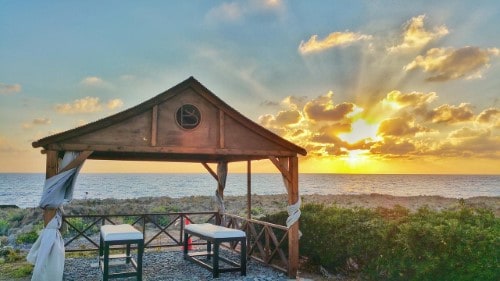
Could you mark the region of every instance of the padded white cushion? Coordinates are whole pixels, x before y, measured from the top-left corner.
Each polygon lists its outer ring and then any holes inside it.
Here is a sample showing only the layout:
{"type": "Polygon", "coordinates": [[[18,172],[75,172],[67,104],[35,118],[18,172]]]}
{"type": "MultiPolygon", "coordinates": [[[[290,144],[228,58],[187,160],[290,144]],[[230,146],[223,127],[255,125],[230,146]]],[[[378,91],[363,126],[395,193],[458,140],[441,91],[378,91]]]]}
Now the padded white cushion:
{"type": "Polygon", "coordinates": [[[104,241],[111,241],[130,240],[143,239],[143,234],[132,226],[128,224],[121,224],[119,225],[105,225],[101,226],[101,235],[104,241]]]}
{"type": "Polygon", "coordinates": [[[228,228],[207,223],[201,224],[190,224],[185,226],[185,229],[198,234],[203,235],[207,237],[214,238],[231,238],[246,237],[245,232],[235,229],[228,228]]]}

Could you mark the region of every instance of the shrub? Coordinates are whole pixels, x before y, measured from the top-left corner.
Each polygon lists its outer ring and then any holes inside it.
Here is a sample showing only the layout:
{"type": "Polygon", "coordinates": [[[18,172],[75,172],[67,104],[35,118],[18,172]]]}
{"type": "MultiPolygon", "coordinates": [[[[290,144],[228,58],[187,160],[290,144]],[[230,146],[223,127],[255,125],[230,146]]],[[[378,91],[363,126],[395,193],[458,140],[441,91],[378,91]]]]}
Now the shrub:
{"type": "Polygon", "coordinates": [[[377,265],[380,276],[384,276],[389,280],[500,280],[500,272],[498,264],[500,257],[500,220],[494,216],[491,211],[470,209],[462,206],[459,210],[438,212],[425,209],[421,209],[416,213],[409,216],[406,222],[396,225],[392,236],[388,237],[387,241],[390,246],[383,251],[377,265]]]}
{"type": "MultiPolygon", "coordinates": [[[[93,223],[93,221],[89,222],[80,217],[74,217],[72,218],[68,218],[67,221],[68,222],[66,226],[63,224],[64,233],[63,233],[65,237],[66,237],[78,234],[77,230],[82,231],[86,229],[89,225],[93,223]]],[[[94,225],[84,232],[85,233],[89,235],[95,233],[99,231],[98,225],[94,225]]]]}
{"type": "MultiPolygon", "coordinates": [[[[492,211],[461,206],[458,210],[438,212],[423,208],[414,213],[400,206],[390,209],[380,208],[373,210],[359,208],[349,209],[312,204],[303,206],[299,229],[304,233],[300,240],[300,253],[308,258],[309,262],[335,272],[359,272],[364,279],[381,280],[500,280],[500,219],[495,217],[492,211]]],[[[284,224],[287,216],[285,211],[265,217],[267,221],[278,224],[284,224]]]]}
{"type": "Polygon", "coordinates": [[[21,244],[29,244],[34,243],[37,239],[39,235],[37,230],[31,230],[31,231],[24,233],[19,234],[16,239],[16,243],[21,244]]]}
{"type": "Polygon", "coordinates": [[[5,235],[7,235],[9,228],[9,224],[6,220],[2,219],[0,219],[0,236],[5,235]]]}

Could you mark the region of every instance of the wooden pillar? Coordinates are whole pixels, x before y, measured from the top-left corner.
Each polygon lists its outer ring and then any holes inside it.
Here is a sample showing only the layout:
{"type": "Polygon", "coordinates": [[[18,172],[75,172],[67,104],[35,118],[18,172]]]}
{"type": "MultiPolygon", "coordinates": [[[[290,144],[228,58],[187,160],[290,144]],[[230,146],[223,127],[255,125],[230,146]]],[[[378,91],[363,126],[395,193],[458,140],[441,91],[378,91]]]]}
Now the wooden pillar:
{"type": "MultiPolygon", "coordinates": [[[[56,175],[58,171],[58,151],[54,151],[50,150],[46,152],[46,179],[56,175]]],[[[43,214],[44,226],[46,226],[55,215],[56,211],[56,209],[51,208],[47,208],[43,210],[43,214]]]]}
{"type": "Polygon", "coordinates": [[[250,219],[251,219],[251,162],[249,159],[247,162],[247,218],[250,219]]]}
{"type": "MultiPolygon", "coordinates": [[[[289,247],[289,259],[288,276],[291,278],[295,278],[298,270],[299,260],[299,223],[297,220],[289,229],[288,237],[289,247]]],[[[290,178],[290,182],[288,193],[288,205],[296,204],[299,199],[298,180],[298,157],[288,157],[288,165],[290,178]]]]}

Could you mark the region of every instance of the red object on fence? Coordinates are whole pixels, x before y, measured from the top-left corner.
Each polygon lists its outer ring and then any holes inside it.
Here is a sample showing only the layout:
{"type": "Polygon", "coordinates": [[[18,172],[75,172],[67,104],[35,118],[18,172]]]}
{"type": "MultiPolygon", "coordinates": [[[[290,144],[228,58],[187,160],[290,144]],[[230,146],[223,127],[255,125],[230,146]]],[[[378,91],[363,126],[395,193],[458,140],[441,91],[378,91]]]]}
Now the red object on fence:
{"type": "MultiPolygon", "coordinates": [[[[192,250],[193,248],[192,244],[192,240],[191,237],[189,237],[187,242],[188,246],[188,250],[192,250]]],[[[184,225],[189,225],[190,223],[189,219],[185,218],[184,221],[184,225]]],[[[183,247],[184,249],[184,246],[183,247]]]]}

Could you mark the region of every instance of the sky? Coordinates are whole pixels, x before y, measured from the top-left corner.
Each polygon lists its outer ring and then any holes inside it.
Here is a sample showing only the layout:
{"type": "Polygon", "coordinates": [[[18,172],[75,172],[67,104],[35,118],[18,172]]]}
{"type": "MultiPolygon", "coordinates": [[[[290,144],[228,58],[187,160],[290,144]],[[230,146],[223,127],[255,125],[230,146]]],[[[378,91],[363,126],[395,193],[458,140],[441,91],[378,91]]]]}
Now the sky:
{"type": "MultiPolygon", "coordinates": [[[[45,172],[45,156],[31,146],[33,141],[95,121],[134,106],[193,76],[225,102],[255,122],[306,149],[309,155],[299,158],[300,173],[398,173],[421,174],[500,174],[500,1],[290,1],[268,0],[229,1],[1,1],[0,24],[0,172],[45,172]]],[[[205,171],[201,165],[186,164],[91,161],[85,163],[83,172],[168,172],[205,171]]],[[[258,172],[278,172],[269,161],[257,161],[252,170],[258,172]]],[[[231,163],[229,171],[245,171],[245,165],[231,163]]]]}

